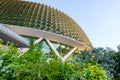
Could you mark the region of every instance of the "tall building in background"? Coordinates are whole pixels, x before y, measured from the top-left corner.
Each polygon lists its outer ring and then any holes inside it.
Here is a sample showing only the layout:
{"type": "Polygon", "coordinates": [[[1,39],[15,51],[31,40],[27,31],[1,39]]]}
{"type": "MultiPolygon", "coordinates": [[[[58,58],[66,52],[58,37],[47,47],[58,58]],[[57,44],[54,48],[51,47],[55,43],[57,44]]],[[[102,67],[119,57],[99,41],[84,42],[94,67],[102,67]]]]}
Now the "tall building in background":
{"type": "Polygon", "coordinates": [[[114,49],[110,47],[106,47],[106,51],[108,52],[115,51],[114,49]]]}
{"type": "Polygon", "coordinates": [[[15,43],[18,48],[28,48],[29,46],[30,37],[33,37],[34,39],[34,44],[38,46],[44,53],[50,53],[51,51],[51,50],[60,58],[64,61],[73,53],[76,51],[78,51],[92,48],[92,45],[88,38],[84,32],[78,24],[70,17],[66,14],[54,8],[43,4],[30,2],[21,0],[0,0],[0,39],[1,37],[4,41],[4,43],[13,42],[15,43]]]}
{"type": "Polygon", "coordinates": [[[120,45],[117,46],[118,51],[120,51],[120,45]]]}

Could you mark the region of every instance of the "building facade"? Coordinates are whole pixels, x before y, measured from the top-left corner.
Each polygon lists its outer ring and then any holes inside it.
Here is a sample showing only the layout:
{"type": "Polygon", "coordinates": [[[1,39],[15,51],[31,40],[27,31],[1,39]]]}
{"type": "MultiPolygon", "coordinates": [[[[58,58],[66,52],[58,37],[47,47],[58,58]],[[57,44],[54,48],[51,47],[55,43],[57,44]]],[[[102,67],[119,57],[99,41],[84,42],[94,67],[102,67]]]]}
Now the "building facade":
{"type": "Polygon", "coordinates": [[[32,37],[34,38],[34,43],[35,45],[39,45],[40,49],[44,51],[45,53],[49,53],[50,50],[54,50],[52,51],[60,58],[64,61],[75,51],[77,50],[77,51],[81,50],[90,49],[92,48],[92,45],[88,38],[84,32],[78,24],[70,17],[66,14],[56,9],[49,6],[43,4],[30,2],[21,0],[0,0],[0,38],[2,38],[6,44],[9,40],[9,42],[13,42],[16,43],[18,48],[24,48],[26,49],[22,52],[29,50],[25,48],[28,48],[29,46],[29,38],[32,37]],[[60,51],[61,53],[65,53],[65,55],[60,55],[60,51]],[[62,50],[62,49],[67,49],[63,51],[62,50]],[[46,47],[47,48],[42,48],[42,47],[46,47]],[[68,49],[68,52],[64,52],[67,51],[68,49]],[[7,33],[4,33],[5,32],[7,33]]]}

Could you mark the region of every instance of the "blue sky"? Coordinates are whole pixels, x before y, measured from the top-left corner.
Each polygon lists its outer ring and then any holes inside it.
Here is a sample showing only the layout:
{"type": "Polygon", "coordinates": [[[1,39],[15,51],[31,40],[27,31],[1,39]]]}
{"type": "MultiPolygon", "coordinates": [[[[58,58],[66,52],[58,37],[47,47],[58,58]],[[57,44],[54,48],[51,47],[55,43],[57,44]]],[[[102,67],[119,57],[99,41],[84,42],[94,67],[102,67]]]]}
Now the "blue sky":
{"type": "Polygon", "coordinates": [[[67,14],[75,20],[81,27],[87,35],[92,43],[94,47],[110,47],[114,49],[116,49],[117,45],[119,45],[120,43],[120,35],[119,37],[120,31],[120,0],[26,0],[29,1],[38,2],[46,4],[51,6],[52,7],[57,8],[57,9],[62,11],[67,14]]]}

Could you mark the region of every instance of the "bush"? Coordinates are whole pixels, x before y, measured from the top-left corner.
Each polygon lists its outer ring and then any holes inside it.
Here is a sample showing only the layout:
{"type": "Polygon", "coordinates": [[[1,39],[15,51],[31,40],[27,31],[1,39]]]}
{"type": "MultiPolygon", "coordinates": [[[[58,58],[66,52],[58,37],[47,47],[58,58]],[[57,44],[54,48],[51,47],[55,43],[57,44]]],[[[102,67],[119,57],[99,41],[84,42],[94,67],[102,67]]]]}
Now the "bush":
{"type": "Polygon", "coordinates": [[[108,51],[103,48],[94,48],[94,49],[90,51],[86,51],[86,50],[81,52],[81,53],[76,55],[73,61],[73,62],[77,62],[81,64],[82,63],[87,63],[91,61],[92,59],[94,61],[106,71],[106,75],[108,76],[108,80],[120,80],[120,65],[119,67],[120,63],[120,52],[110,51],[108,51]]]}
{"type": "Polygon", "coordinates": [[[15,44],[11,44],[8,46],[6,46],[6,49],[2,49],[2,53],[1,51],[2,57],[0,54],[0,61],[2,61],[0,68],[0,80],[73,80],[71,79],[76,80],[107,80],[107,77],[104,70],[99,67],[96,62],[92,61],[87,61],[88,60],[87,58],[85,62],[82,59],[83,63],[80,63],[76,61],[74,62],[66,62],[64,63],[53,55],[51,58],[48,58],[48,56],[44,54],[39,50],[34,48],[34,44],[33,46],[32,44],[30,50],[23,55],[19,57],[18,57],[20,53],[19,53],[17,49],[14,45],[15,44]]]}
{"type": "Polygon", "coordinates": [[[3,42],[2,38],[1,40],[0,38],[0,44],[4,43],[3,42]]]}
{"type": "Polygon", "coordinates": [[[84,65],[83,71],[80,72],[81,74],[82,79],[85,80],[107,80],[107,77],[105,71],[98,66],[97,65],[93,65],[89,63],[88,63],[84,65]]]}

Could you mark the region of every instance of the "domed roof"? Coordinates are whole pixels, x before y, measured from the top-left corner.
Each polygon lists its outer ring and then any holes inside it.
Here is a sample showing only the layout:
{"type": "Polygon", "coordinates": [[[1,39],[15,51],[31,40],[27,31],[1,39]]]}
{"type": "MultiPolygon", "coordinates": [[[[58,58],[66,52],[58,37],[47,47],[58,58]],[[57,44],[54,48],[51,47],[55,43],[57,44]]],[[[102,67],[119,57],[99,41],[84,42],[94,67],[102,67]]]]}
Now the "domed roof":
{"type": "Polygon", "coordinates": [[[90,47],[92,46],[92,45],[88,38],[84,32],[76,22],[70,17],[64,13],[56,9],[52,8],[49,6],[43,4],[30,2],[18,0],[0,0],[0,23],[6,24],[15,25],[23,27],[27,27],[31,28],[38,29],[51,32],[57,34],[73,39],[77,41],[82,42],[90,47]]]}

